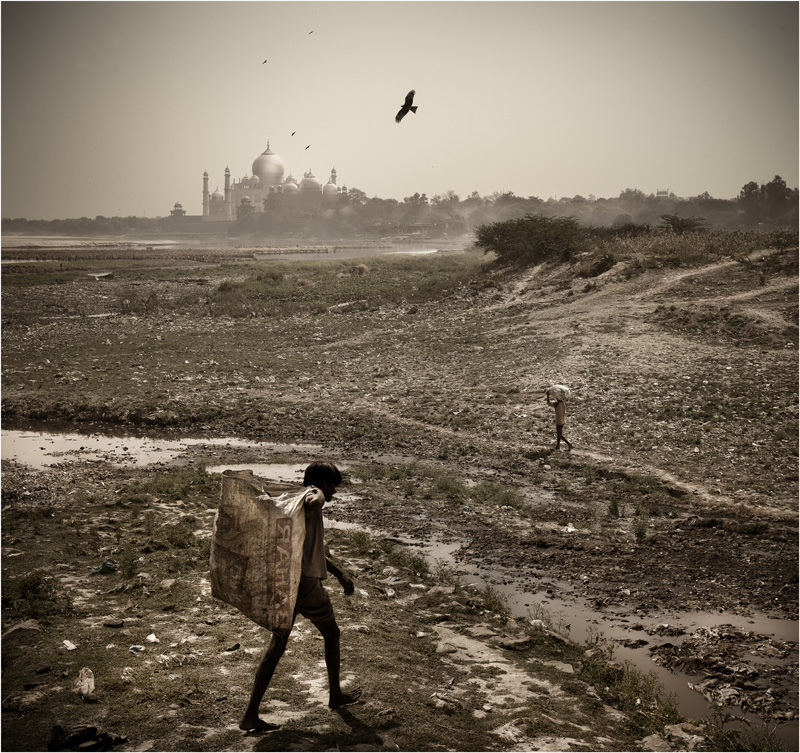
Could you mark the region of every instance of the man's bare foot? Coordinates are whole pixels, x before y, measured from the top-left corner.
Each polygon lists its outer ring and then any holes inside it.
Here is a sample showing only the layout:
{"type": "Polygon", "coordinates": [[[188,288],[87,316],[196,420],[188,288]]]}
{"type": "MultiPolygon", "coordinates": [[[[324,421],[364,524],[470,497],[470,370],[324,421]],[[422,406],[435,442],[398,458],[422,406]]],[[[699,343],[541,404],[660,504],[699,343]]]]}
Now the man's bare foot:
{"type": "Polygon", "coordinates": [[[332,695],[329,701],[329,707],[332,709],[336,709],[351,704],[355,703],[361,698],[362,690],[360,687],[346,693],[340,691],[336,696],[332,695]]]}
{"type": "Polygon", "coordinates": [[[278,729],[279,725],[268,723],[256,716],[255,718],[244,718],[239,724],[240,729],[247,732],[263,732],[272,731],[278,729]]]}

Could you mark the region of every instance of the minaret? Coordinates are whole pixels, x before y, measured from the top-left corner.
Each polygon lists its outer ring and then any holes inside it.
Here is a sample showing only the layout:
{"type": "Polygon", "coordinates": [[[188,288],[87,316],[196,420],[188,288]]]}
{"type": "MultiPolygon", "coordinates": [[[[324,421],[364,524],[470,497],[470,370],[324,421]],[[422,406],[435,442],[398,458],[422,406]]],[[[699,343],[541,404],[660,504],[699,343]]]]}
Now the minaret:
{"type": "Polygon", "coordinates": [[[336,185],[337,173],[335,167],[333,167],[331,171],[330,182],[336,185]]]}
{"type": "Polygon", "coordinates": [[[225,171],[224,198],[225,205],[224,213],[226,217],[231,218],[233,217],[233,212],[231,196],[230,179],[230,170],[226,166],[225,171]]]}
{"type": "Polygon", "coordinates": [[[204,171],[203,178],[203,216],[210,216],[210,199],[208,185],[208,173],[204,171]]]}

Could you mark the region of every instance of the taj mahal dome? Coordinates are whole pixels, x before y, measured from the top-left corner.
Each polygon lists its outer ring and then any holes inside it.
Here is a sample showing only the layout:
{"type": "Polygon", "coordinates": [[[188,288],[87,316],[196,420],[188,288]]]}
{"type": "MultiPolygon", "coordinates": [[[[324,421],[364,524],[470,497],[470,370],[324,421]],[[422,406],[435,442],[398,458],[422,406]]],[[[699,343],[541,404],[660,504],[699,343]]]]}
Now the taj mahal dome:
{"type": "Polygon", "coordinates": [[[312,205],[336,204],[347,191],[346,187],[338,187],[336,169],[332,169],[328,182],[324,184],[308,170],[299,182],[291,173],[285,177],[285,168],[283,160],[271,150],[268,141],[267,148],[252,162],[252,174],[232,183],[230,169],[226,166],[224,174],[224,193],[217,187],[213,192],[209,192],[209,177],[206,171],[203,175],[203,222],[217,222],[234,221],[247,214],[264,212],[268,202],[277,200],[277,196],[286,197],[286,201],[299,202],[312,205]]]}

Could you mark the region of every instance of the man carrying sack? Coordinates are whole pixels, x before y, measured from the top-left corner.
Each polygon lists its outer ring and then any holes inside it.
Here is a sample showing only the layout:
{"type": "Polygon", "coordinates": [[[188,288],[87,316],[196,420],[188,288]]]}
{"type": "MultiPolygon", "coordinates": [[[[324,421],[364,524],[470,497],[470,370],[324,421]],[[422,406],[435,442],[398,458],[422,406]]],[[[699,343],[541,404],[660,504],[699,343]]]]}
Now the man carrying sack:
{"type": "Polygon", "coordinates": [[[353,582],[325,555],[322,508],[333,496],[343,477],[334,464],[318,462],[306,467],[302,494],[284,494],[273,500],[266,489],[259,489],[256,477],[233,474],[223,478],[223,494],[214,528],[211,558],[212,594],[234,605],[258,623],[272,630],[271,640],[257,669],[250,700],[239,726],[244,731],[269,731],[278,727],[259,718],[259,707],[286,646],[297,613],[312,621],[322,635],[329,683],[329,707],[335,709],[355,702],[361,697],[361,688],[344,693],[340,686],[340,632],[329,596],[322,583],[329,572],[338,579],[347,596],[354,592],[353,582]],[[260,554],[252,550],[253,538],[265,547],[260,554]],[[226,495],[226,483],[239,487],[226,495]],[[226,496],[235,501],[226,505],[226,496]]]}

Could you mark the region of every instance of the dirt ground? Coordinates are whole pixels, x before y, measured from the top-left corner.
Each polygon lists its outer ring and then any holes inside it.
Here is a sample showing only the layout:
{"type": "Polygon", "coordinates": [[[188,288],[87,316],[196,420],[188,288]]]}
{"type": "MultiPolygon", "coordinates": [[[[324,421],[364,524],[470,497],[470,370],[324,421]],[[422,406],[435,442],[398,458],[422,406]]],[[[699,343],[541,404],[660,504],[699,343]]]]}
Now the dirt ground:
{"type": "MultiPolygon", "coordinates": [[[[797,249],[687,268],[659,268],[633,273],[622,263],[590,281],[575,277],[567,265],[546,265],[512,275],[483,271],[436,299],[371,305],[325,297],[339,279],[369,285],[403,271],[369,258],[356,273],[351,262],[318,264],[298,272],[298,290],[315,304],[282,317],[198,315],[203,307],[168,305],[191,292],[200,301],[221,285],[247,278],[255,266],[197,264],[163,278],[136,270],[99,281],[82,274],[65,283],[3,285],[3,428],[39,428],[309,443],[350,469],[336,519],[399,541],[454,541],[460,571],[481,566],[518,585],[559,597],[579,597],[629,622],[695,611],[797,620],[797,249]],[[542,390],[553,382],[572,387],[565,432],[575,449],[555,451],[553,417],[542,390]],[[136,311],[133,296],[157,303],[136,311]]],[[[584,653],[505,615],[461,586],[392,566],[381,548],[375,565],[343,532],[335,531],[345,563],[359,573],[366,615],[339,598],[342,628],[364,642],[353,661],[364,664],[365,648],[404,656],[396,673],[387,661],[378,698],[332,716],[323,705],[298,711],[297,697],[324,693],[324,669],[294,657],[274,713],[288,731],[252,740],[235,731],[236,703],[244,699],[260,641],[257,629],[209,597],[200,546],[214,510],[214,490],[161,495],[156,479],[204,464],[310,460],[303,452],[272,457],[223,447],[198,447],[165,468],[119,469],[108,463],[65,463],[43,472],[3,462],[3,631],[23,621],[25,600],[5,600],[20,578],[42,566],[72,594],[79,632],[52,633],[76,621],[51,609],[30,636],[3,640],[3,749],[38,749],[59,719],[65,728],[90,717],[95,726],[127,737],[125,750],[255,749],[407,749],[598,750],[708,747],[654,712],[649,727],[596,686],[584,653]],[[110,691],[137,709],[117,725],[112,707],[86,704],[70,690],[79,669],[134,643],[143,645],[146,667],[130,653],[131,674],[160,681],[158,692],[115,676],[110,691]],[[89,573],[105,556],[122,558],[129,540],[136,543],[134,578],[89,573]],[[209,642],[218,656],[248,665],[234,680],[209,660],[209,642]],[[191,527],[195,540],[184,548],[170,525],[191,527]],[[27,731],[32,713],[46,718],[45,730],[27,731]],[[423,662],[431,676],[403,679],[423,662]],[[73,655],[64,649],[62,638],[78,645],[73,655]],[[72,698],[54,711],[54,699],[72,698]]],[[[731,708],[742,708],[773,724],[797,717],[797,645],[724,626],[655,650],[654,661],[704,675],[698,692],[731,708]]],[[[296,640],[317,645],[306,622],[296,640]]]]}

